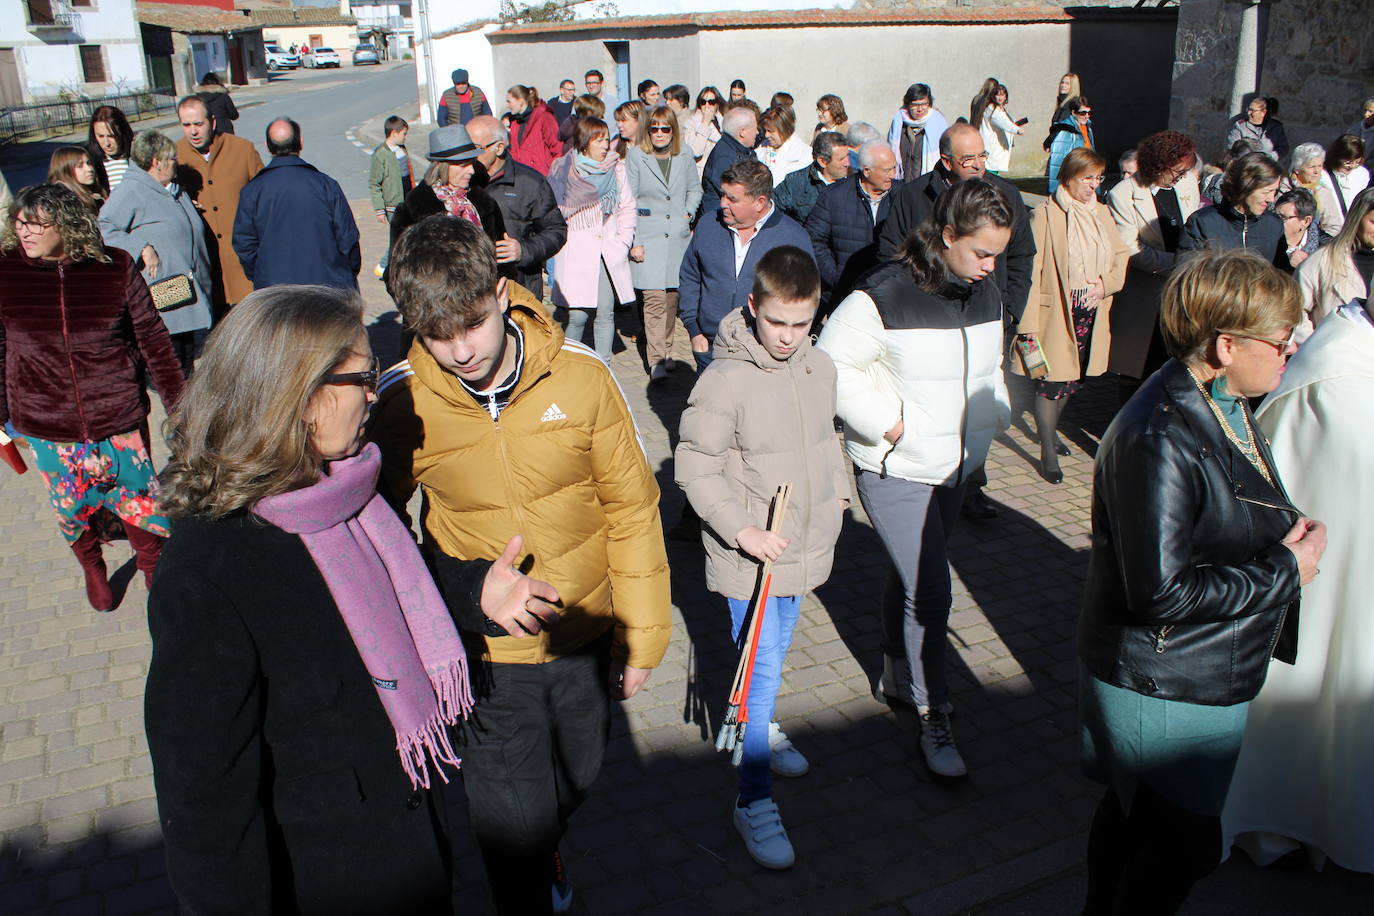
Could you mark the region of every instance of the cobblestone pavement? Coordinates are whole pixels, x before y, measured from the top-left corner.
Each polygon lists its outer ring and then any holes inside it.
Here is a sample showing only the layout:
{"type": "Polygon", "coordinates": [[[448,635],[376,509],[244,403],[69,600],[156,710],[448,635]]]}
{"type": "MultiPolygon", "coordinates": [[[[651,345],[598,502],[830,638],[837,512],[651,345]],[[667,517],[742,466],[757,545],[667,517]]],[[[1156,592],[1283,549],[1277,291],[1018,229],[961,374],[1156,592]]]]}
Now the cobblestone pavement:
{"type": "MultiPolygon", "coordinates": [[[[1024,410],[991,450],[989,495],[1002,507],[997,521],[963,522],[950,548],[956,579],[951,644],[957,734],[972,774],[956,786],[934,783],[920,761],[914,716],[890,711],[870,696],[880,665],[877,607],[885,574],[884,553],[856,503],[846,523],[831,580],[806,600],[784,678],[777,717],[813,765],[805,778],[778,781],[775,792],[799,858],[790,872],[769,873],[752,864],[728,821],[734,774],[711,744],[735,661],[722,602],[705,592],[699,550],[671,541],[675,634],[668,656],[638,697],[616,708],[607,760],[597,790],[575,818],[563,851],[581,913],[1056,913],[1077,912],[1082,891],[1082,840],[1098,793],[1078,774],[1073,633],[1088,545],[1091,455],[1116,400],[1111,382],[1091,382],[1067,409],[1065,483],[1054,488],[1038,478],[1024,410]]],[[[124,600],[115,612],[97,615],[86,604],[77,565],[56,531],[36,472],[19,477],[0,468],[0,914],[170,912],[142,715],[142,694],[149,654],[143,586],[124,542],[107,550],[124,600]]],[[[1371,881],[1362,876],[1263,871],[1233,860],[1203,889],[1190,912],[1369,911],[1371,881]]],[[[659,473],[665,521],[676,520],[683,498],[670,482],[675,423],[692,381],[686,368],[652,391],[632,349],[613,361],[659,473]]],[[[364,200],[353,204],[364,238],[363,291],[375,349],[385,361],[396,350],[399,329],[389,299],[370,273],[384,236],[364,200]]],[[[455,899],[465,913],[486,912],[485,887],[458,791],[452,791],[458,873],[455,899]]],[[[676,355],[691,363],[682,330],[676,355]]]]}

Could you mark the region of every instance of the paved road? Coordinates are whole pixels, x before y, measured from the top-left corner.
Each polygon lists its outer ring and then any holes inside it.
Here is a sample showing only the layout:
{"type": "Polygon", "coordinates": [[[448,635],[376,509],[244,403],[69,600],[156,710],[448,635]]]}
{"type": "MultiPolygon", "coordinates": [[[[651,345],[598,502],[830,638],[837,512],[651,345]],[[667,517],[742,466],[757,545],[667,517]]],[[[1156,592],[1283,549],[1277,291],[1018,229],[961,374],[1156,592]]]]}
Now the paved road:
{"type": "MultiPolygon", "coordinates": [[[[564,848],[578,913],[881,913],[1037,916],[1077,912],[1082,896],[1082,845],[1098,790],[1078,774],[1073,633],[1086,561],[1091,456],[1116,404],[1114,387],[1090,382],[1065,414],[1065,483],[1051,488],[1036,475],[1022,390],[1015,425],[995,442],[989,459],[990,495],[1003,507],[1000,520],[963,526],[950,543],[956,579],[951,641],[958,735],[972,774],[958,786],[935,784],[920,763],[913,717],[888,711],[869,695],[880,665],[876,613],[885,569],[881,548],[857,502],[844,527],[831,580],[807,599],[784,677],[777,716],[813,765],[807,777],[779,782],[775,790],[800,860],[790,872],[766,873],[752,864],[728,823],[734,783],[728,764],[710,746],[735,662],[720,601],[705,592],[699,550],[671,542],[675,637],[663,665],[636,699],[616,707],[606,766],[592,796],[574,821],[564,848]]],[[[19,477],[0,467],[0,914],[171,912],[141,712],[149,650],[142,585],[123,542],[107,551],[124,601],[112,614],[95,614],[85,603],[78,566],[58,536],[37,474],[19,477]]],[[[300,112],[310,156],[345,181],[367,161],[343,135],[349,127],[413,105],[413,91],[396,73],[310,73],[260,92],[269,103],[246,109],[241,123],[263,125],[280,110],[300,112]],[[365,91],[378,94],[370,113],[350,98],[365,91]]],[[[1330,868],[1327,872],[1260,870],[1238,855],[1201,889],[1184,913],[1369,913],[1374,879],[1330,868]]],[[[631,350],[613,360],[660,480],[664,519],[675,520],[683,499],[671,482],[677,419],[692,381],[685,371],[651,391],[631,350]]],[[[487,913],[484,884],[458,783],[452,799],[459,912],[487,913]]],[[[375,350],[389,356],[397,340],[394,313],[379,283],[365,275],[362,284],[375,350]]],[[[366,265],[379,254],[384,232],[355,198],[366,265]]],[[[679,332],[675,356],[691,362],[679,332]]]]}

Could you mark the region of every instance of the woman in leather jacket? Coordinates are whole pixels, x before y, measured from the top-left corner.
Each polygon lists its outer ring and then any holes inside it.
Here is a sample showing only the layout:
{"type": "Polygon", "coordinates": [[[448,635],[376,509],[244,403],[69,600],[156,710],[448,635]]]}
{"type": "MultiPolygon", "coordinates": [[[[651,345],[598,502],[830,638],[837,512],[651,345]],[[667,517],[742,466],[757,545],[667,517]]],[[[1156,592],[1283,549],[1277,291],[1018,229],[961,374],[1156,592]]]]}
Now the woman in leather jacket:
{"type": "Polygon", "coordinates": [[[1241,742],[1248,704],[1263,683],[1270,657],[1295,658],[1299,587],[1314,578],[1326,538],[1325,527],[1291,505],[1246,401],[1275,389],[1294,346],[1292,333],[1301,316],[1296,283],[1251,251],[1199,251],[1172,276],[1163,295],[1160,326],[1171,359],[1140,388],[1110,425],[1099,447],[1094,478],[1091,559],[1079,632],[1085,767],[1108,788],[1094,819],[1089,846],[1088,914],[1175,913],[1193,883],[1215,869],[1221,853],[1220,817],[1241,742]]]}

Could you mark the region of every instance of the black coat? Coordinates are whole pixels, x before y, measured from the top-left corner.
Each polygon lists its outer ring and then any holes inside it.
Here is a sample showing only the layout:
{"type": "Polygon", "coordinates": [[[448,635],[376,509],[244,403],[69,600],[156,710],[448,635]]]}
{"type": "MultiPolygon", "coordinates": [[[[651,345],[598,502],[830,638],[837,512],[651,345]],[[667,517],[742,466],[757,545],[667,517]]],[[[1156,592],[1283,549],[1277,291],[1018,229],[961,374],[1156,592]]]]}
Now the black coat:
{"type": "MultiPolygon", "coordinates": [[[[430,216],[447,212],[444,206],[428,183],[423,180],[416,185],[395,210],[390,225],[390,245],[394,246],[406,229],[430,216]]],[[[501,210],[491,196],[476,186],[469,188],[468,198],[473,204],[481,221],[483,230],[493,243],[500,240],[508,230],[501,210]]],[[[501,276],[515,278],[516,268],[513,264],[501,265],[501,276]]]]}
{"type": "Polygon", "coordinates": [[[1286,239],[1282,220],[1270,209],[1258,217],[1252,217],[1223,202],[1215,206],[1200,208],[1188,218],[1179,242],[1179,252],[1211,248],[1226,250],[1241,248],[1250,248],[1281,269],[1291,273],[1293,269],[1288,259],[1286,239]]]}
{"type": "MultiPolygon", "coordinates": [[[[1008,319],[1014,324],[1019,321],[1024,311],[1029,292],[1036,249],[1027,209],[1016,186],[998,176],[988,173],[983,178],[1000,189],[1011,203],[1015,216],[1011,239],[1005,251],[996,258],[995,274],[1008,319]]],[[[879,258],[892,259],[904,240],[931,214],[936,200],[951,184],[942,164],[913,180],[907,181],[894,200],[891,211],[880,233],[879,242],[879,258]]]]}
{"type": "Polygon", "coordinates": [[[701,215],[709,214],[720,209],[721,185],[721,178],[728,168],[740,160],[756,158],[753,150],[745,147],[732,134],[724,133],[707,158],[703,171],[702,183],[703,193],[700,206],[701,215]]]}
{"type": "Polygon", "coordinates": [[[876,223],[868,200],[861,190],[858,176],[854,175],[822,188],[804,227],[811,238],[813,251],[821,276],[827,303],[832,308],[854,289],[858,280],[879,263],[878,250],[879,235],[903,182],[897,178],[879,204],[876,223]]]}
{"type": "Polygon", "coordinates": [[[198,96],[205,104],[208,112],[214,119],[215,129],[219,132],[231,135],[235,133],[233,121],[238,119],[239,113],[227,89],[213,89],[199,92],[198,96]]]}
{"type": "Polygon", "coordinates": [[[532,167],[508,158],[505,167],[497,177],[486,179],[483,188],[488,196],[496,202],[504,221],[505,232],[522,244],[522,255],[516,266],[515,281],[542,299],[544,266],[566,243],[568,232],[566,222],[547,179],[532,167]]]}
{"type": "Polygon", "coordinates": [[[439,777],[430,768],[432,790],[413,791],[396,751],[396,736],[326,584],[299,537],[244,515],[218,521],[178,519],[160,561],[148,606],[153,649],[146,690],[146,727],[171,885],[186,910],[197,914],[451,912],[449,850],[439,777]]]}
{"type": "MultiPolygon", "coordinates": [[[[1097,679],[1150,696],[1205,705],[1231,705],[1253,699],[1263,684],[1271,656],[1292,662],[1296,649],[1300,579],[1296,556],[1280,543],[1300,515],[1279,484],[1273,487],[1230,443],[1182,364],[1172,359],[1146,381],[1111,423],[1099,446],[1094,477],[1091,556],[1078,634],[1080,659],[1097,679]]],[[[1255,433],[1265,459],[1273,466],[1266,441],[1255,433]]]]}

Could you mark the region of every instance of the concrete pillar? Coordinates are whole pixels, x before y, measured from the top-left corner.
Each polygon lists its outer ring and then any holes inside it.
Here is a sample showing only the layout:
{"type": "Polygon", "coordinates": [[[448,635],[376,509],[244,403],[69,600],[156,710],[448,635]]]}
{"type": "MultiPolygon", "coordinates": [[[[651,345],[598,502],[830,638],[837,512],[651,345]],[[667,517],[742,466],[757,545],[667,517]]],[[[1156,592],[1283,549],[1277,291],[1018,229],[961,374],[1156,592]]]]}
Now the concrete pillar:
{"type": "Polygon", "coordinates": [[[1240,28],[1237,45],[1228,116],[1243,111],[1245,94],[1259,91],[1260,85],[1261,42],[1260,27],[1260,0],[1240,0],[1242,6],[1240,28]]]}

